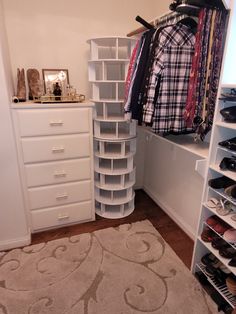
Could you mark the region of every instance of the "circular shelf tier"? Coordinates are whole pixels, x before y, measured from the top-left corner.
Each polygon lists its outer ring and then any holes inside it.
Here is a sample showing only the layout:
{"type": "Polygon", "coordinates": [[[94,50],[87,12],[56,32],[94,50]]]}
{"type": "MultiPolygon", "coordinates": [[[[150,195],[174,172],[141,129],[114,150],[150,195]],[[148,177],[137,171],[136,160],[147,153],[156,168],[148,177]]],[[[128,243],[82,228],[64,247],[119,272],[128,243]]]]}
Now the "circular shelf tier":
{"type": "Polygon", "coordinates": [[[96,201],[95,208],[96,214],[104,218],[115,219],[123,218],[131,214],[134,210],[134,196],[130,202],[119,205],[107,205],[101,204],[101,203],[96,201]]]}
{"type": "Polygon", "coordinates": [[[96,201],[105,205],[122,205],[126,203],[129,203],[134,197],[134,192],[133,195],[125,197],[119,199],[119,198],[113,200],[105,197],[103,197],[96,195],[95,198],[96,201]]]}
{"type": "Polygon", "coordinates": [[[128,153],[126,155],[122,155],[120,154],[118,155],[117,153],[109,154],[106,153],[106,154],[95,153],[94,155],[99,158],[110,159],[120,159],[134,157],[135,153],[136,152],[132,152],[128,153]]]}
{"type": "Polygon", "coordinates": [[[109,186],[105,184],[101,184],[100,182],[95,181],[95,185],[97,188],[109,191],[118,191],[123,189],[127,189],[133,187],[135,183],[135,180],[128,182],[123,186],[120,184],[115,185],[115,184],[113,185],[109,184],[109,186]]]}

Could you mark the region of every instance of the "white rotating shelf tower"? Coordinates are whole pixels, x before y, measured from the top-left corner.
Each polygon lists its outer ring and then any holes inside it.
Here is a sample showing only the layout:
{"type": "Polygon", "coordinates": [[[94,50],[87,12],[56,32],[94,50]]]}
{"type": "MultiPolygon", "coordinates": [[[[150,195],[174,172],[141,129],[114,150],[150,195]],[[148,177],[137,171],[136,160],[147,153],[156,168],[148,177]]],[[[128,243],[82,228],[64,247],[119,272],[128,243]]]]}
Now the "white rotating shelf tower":
{"type": "Polygon", "coordinates": [[[136,40],[124,37],[103,37],[89,40],[91,55],[88,66],[89,70],[89,81],[91,85],[91,99],[95,104],[96,112],[94,120],[95,187],[95,203],[96,213],[101,216],[107,218],[121,218],[127,216],[133,212],[134,208],[134,192],[133,187],[135,183],[135,176],[134,157],[136,150],[136,121],[128,122],[124,119],[124,113],[123,106],[125,86],[125,80],[132,50],[136,40]]]}

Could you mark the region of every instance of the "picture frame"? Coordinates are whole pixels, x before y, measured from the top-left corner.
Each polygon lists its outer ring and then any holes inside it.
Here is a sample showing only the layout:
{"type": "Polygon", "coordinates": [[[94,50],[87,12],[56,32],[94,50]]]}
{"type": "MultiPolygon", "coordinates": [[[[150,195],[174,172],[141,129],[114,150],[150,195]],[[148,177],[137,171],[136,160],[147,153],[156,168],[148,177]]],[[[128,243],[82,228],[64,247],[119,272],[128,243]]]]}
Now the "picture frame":
{"type": "Polygon", "coordinates": [[[54,87],[57,82],[60,85],[62,93],[62,95],[65,95],[66,93],[66,89],[69,84],[69,73],[68,69],[42,69],[42,73],[44,84],[44,91],[46,95],[51,95],[53,92],[54,87]]]}

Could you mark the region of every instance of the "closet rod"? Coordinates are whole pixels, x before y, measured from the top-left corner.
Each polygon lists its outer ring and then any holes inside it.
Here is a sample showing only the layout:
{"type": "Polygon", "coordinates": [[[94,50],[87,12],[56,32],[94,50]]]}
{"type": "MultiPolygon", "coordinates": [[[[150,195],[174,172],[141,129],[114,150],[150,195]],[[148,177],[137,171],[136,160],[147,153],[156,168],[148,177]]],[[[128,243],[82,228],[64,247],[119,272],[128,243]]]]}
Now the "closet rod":
{"type": "MultiPolygon", "coordinates": [[[[166,20],[176,17],[180,15],[180,13],[171,11],[169,11],[164,14],[156,18],[150,22],[148,24],[154,27],[159,23],[164,21],[166,18],[166,20]]],[[[135,35],[137,35],[147,30],[147,28],[143,26],[132,31],[127,34],[127,37],[131,37],[135,35]]]]}

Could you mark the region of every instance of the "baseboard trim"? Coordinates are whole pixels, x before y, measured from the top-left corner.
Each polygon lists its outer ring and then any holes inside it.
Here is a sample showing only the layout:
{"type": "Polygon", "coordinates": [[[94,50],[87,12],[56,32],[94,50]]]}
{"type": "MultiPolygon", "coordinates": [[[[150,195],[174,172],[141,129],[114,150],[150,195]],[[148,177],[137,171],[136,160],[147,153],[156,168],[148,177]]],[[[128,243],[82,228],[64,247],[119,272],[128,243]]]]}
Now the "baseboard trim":
{"type": "Polygon", "coordinates": [[[25,246],[30,244],[31,242],[31,235],[29,232],[26,236],[14,239],[12,239],[4,241],[0,241],[0,251],[8,250],[16,248],[25,246]]]}
{"type": "Polygon", "coordinates": [[[173,212],[172,207],[171,209],[168,205],[161,201],[161,197],[155,193],[155,194],[151,192],[148,188],[144,187],[143,188],[143,189],[156,204],[160,206],[163,211],[181,228],[192,240],[195,240],[195,234],[191,227],[190,228],[187,224],[183,223],[181,218],[173,212]]]}

